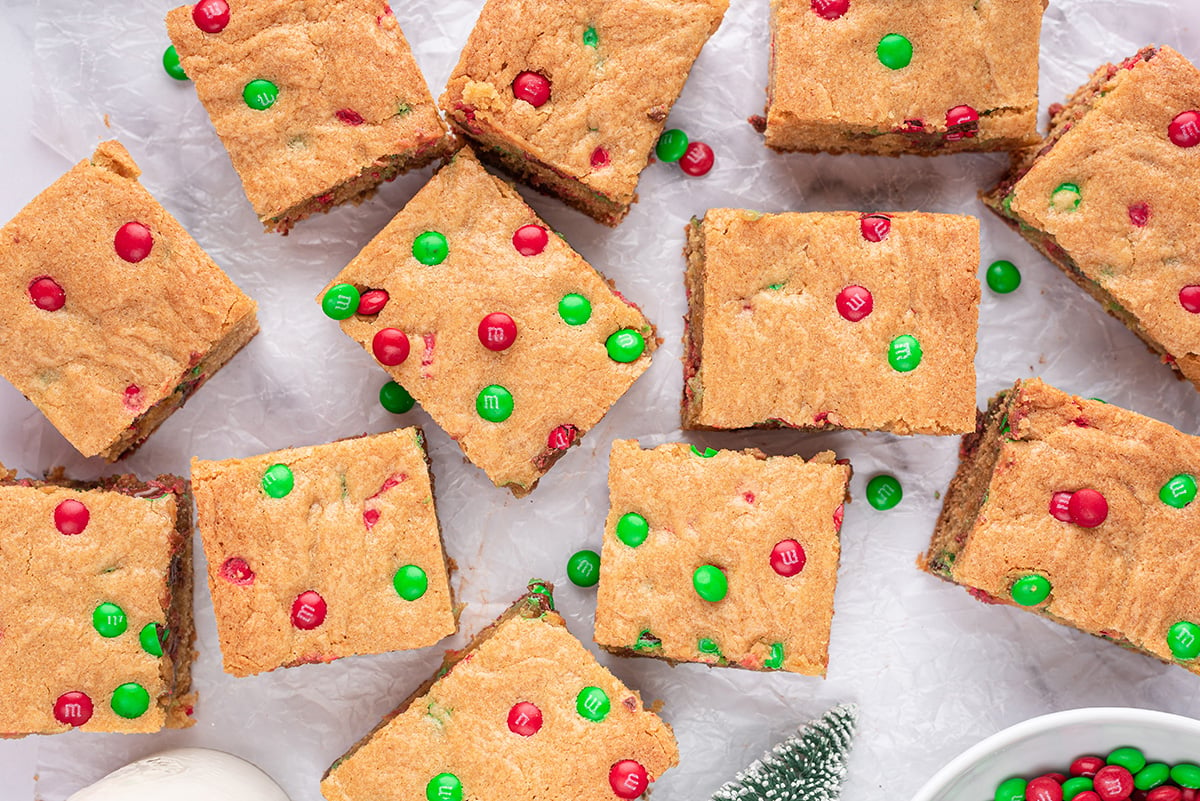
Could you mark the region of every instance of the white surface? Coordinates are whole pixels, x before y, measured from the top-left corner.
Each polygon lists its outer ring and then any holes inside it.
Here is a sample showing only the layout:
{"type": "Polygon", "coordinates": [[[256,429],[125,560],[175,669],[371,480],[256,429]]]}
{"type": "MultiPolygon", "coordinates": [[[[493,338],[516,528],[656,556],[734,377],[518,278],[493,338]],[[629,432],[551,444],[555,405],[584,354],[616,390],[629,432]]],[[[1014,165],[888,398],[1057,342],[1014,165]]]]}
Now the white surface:
{"type": "Polygon", "coordinates": [[[919,790],[912,801],[991,801],[999,783],[1014,776],[1031,779],[1044,773],[1057,772],[1069,775],[1068,767],[1076,758],[1086,755],[1105,756],[1116,748],[1133,746],[1141,749],[1150,763],[1161,762],[1171,765],[1186,761],[1194,762],[1200,754],[1200,722],[1190,718],[1154,711],[1124,708],[1084,708],[1045,715],[1014,725],[978,743],[950,762],[919,790]]]}
{"type": "Polygon", "coordinates": [[[69,801],[195,801],[288,801],[287,796],[271,778],[251,763],[221,751],[198,748],[180,748],[162,752],[122,767],[93,784],[71,795],[69,801]]]}
{"type": "MultiPolygon", "coordinates": [[[[984,292],[978,360],[980,402],[1018,377],[1040,375],[1062,388],[1127,406],[1196,433],[1200,428],[1200,393],[1173,378],[1136,339],[980,205],[975,193],[993,182],[1006,165],[1003,155],[892,159],[771,154],[744,120],[762,108],[767,46],[766,0],[737,0],[702,56],[669,122],[714,145],[718,165],[706,179],[688,179],[675,166],[652,164],[643,175],[640,203],[617,231],[605,229],[554,201],[523,190],[535,208],[657,324],[664,343],[647,374],[525,500],[492,487],[424,413],[391,417],[374,400],[385,376],[365,353],[323,316],[313,298],[425,180],[427,172],[390,183],[372,202],[304,222],[288,238],[263,234],[190,86],[168,80],[159,67],[166,0],[131,0],[121,4],[42,0],[35,53],[29,46],[31,11],[21,4],[0,15],[8,81],[0,82],[5,181],[0,189],[0,212],[11,215],[103,136],[118,134],[144,169],[144,182],[260,305],[264,333],[166,423],[122,469],[187,472],[188,457],[227,458],[418,422],[427,428],[448,552],[461,567],[453,582],[466,608],[461,628],[473,634],[508,603],[532,574],[558,582],[557,600],[575,634],[590,643],[594,592],[566,585],[565,559],[581,547],[598,548],[607,507],[606,460],[612,438],[638,436],[646,445],[681,438],[722,448],[757,444],[772,452],[811,453],[830,446],[854,464],[827,680],[600,656],[647,699],[660,699],[680,741],[682,763],[653,786],[656,801],[699,801],[796,726],[839,701],[858,702],[862,720],[845,795],[847,801],[907,797],[961,748],[1011,723],[1052,710],[1091,705],[1135,705],[1200,716],[1200,678],[1013,609],[989,607],[915,569],[956,462],[957,439],[846,433],[679,434],[683,226],[706,208],[921,210],[973,213],[983,220],[983,262],[1009,257],[1023,269],[1024,284],[1010,297],[984,292]],[[861,499],[866,480],[882,469],[903,481],[905,500],[891,512],[875,512],[861,499]],[[36,64],[36,93],[22,78],[36,64]]],[[[35,769],[41,798],[56,801],[132,759],[174,745],[213,745],[252,760],[278,779],[294,801],[318,801],[317,780],[328,765],[438,666],[441,649],[349,659],[236,680],[221,672],[210,601],[202,578],[196,598],[201,655],[194,673],[200,697],[195,728],[147,737],[74,733],[0,744],[0,798],[24,801],[35,769]]],[[[1193,31],[1200,17],[1195,0],[1052,0],[1043,35],[1042,105],[1063,99],[1097,65],[1157,40],[1200,59],[1193,31]]],[[[33,474],[60,463],[81,477],[110,469],[79,458],[35,410],[6,384],[0,386],[0,461],[33,474]]],[[[482,0],[411,0],[395,8],[436,94],[443,86],[482,0]]]]}

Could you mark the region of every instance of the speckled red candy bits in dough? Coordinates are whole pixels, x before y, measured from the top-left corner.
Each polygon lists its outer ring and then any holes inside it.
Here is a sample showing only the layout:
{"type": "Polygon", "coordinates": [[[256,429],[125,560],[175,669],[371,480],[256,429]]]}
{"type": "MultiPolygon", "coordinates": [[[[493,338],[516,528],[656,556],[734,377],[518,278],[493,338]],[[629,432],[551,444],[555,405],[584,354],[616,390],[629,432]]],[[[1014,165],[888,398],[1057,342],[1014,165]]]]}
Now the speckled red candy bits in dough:
{"type": "Polygon", "coordinates": [[[972,150],[1010,150],[1036,143],[1039,33],[1046,0],[799,0],[772,0],[771,74],[765,118],[751,120],[765,133],[766,145],[781,151],[931,155],[972,150]]]}
{"type": "Polygon", "coordinates": [[[603,567],[597,598],[595,641],[613,653],[815,675],[825,675],[840,547],[838,533],[851,468],[826,451],[806,463],[802,457],[766,457],[755,451],[717,451],[704,456],[681,442],[643,451],[633,439],[613,443],[609,464],[610,505],[602,554],[603,567]]]}
{"type": "Polygon", "coordinates": [[[853,213],[767,214],[735,209],[712,209],[688,226],[687,317],[683,422],[685,428],[739,429],[751,427],[813,429],[836,427],[927,434],[965,433],[974,429],[979,244],[978,221],[973,217],[918,213],[857,215],[853,213]]]}
{"type": "Polygon", "coordinates": [[[225,461],[193,461],[192,470],[201,534],[209,566],[209,578],[226,672],[242,676],[299,664],[330,661],[347,656],[423,647],[453,633],[457,627],[420,428],[407,428],[388,433],[225,461]]]}
{"type": "Polygon", "coordinates": [[[327,771],[320,789],[328,801],[375,801],[379,799],[456,798],[489,801],[551,797],[574,801],[635,798],[679,760],[672,729],[644,707],[638,694],[616,679],[568,632],[544,585],[530,585],[530,591],[465,649],[450,656],[437,678],[419,687],[391,718],[365,737],[327,771]]]}
{"type": "MultiPolygon", "coordinates": [[[[669,3],[647,3],[640,0],[565,0],[548,4],[534,0],[487,0],[439,103],[456,132],[477,144],[480,157],[504,167],[534,187],[555,196],[606,225],[617,226],[635,201],[637,183],[700,49],[720,24],[729,0],[675,0],[669,3]]],[[[699,176],[712,167],[712,150],[703,144],[693,152],[684,168],[699,176]]]]}
{"type": "Polygon", "coordinates": [[[559,457],[598,421],[608,409],[648,367],[656,343],[652,326],[559,236],[548,236],[548,228],[509,185],[487,173],[468,149],[459,151],[376,237],[325,289],[345,284],[386,290],[391,301],[375,316],[356,315],[340,322],[344,331],[376,356],[383,366],[462,447],[468,459],[485,471],[493,482],[524,496],[559,457]],[[386,331],[393,350],[381,351],[376,344],[386,331]],[[406,358],[392,359],[402,349],[406,358]]]}
{"type": "Polygon", "coordinates": [[[137,181],[140,171],[124,147],[112,140],[98,146],[90,160],[82,161],[30,202],[0,232],[0,373],[33,403],[77,450],[85,456],[102,456],[112,462],[131,452],[258,331],[254,302],[240,291],[170,214],[137,181]]]}
{"type": "Polygon", "coordinates": [[[174,9],[167,16],[167,29],[186,71],[228,152],[250,202],[265,228],[286,233],[298,220],[346,202],[357,203],[370,196],[381,182],[447,154],[453,144],[387,0],[326,0],[316,3],[293,3],[274,0],[240,0],[231,7],[225,0],[204,0],[174,9]]]}
{"type": "Polygon", "coordinates": [[[1018,381],[1014,388],[993,398],[979,431],[963,438],[961,466],[949,489],[923,568],[942,578],[960,584],[982,601],[1019,605],[1051,619],[1200,673],[1200,601],[1194,591],[1200,559],[1200,503],[1196,500],[1200,466],[1200,437],[1186,435],[1165,424],[1096,400],[1074,397],[1034,379],[1018,381]]]}
{"type": "Polygon", "coordinates": [[[1200,188],[1200,71],[1174,49],[1147,48],[1122,63],[1105,65],[1055,114],[1044,146],[1015,156],[1010,174],[984,198],[986,203],[1139,337],[1168,365],[1200,389],[1200,265],[1192,255],[1200,250],[1200,230],[1196,225],[1195,199],[1200,188]]]}
{"type": "Polygon", "coordinates": [[[0,731],[7,736],[60,733],[76,727],[93,732],[145,733],[191,725],[190,669],[194,658],[192,614],[191,502],[185,481],[170,475],[145,483],[128,474],[82,485],[55,475],[48,481],[18,480],[0,464],[0,558],[7,567],[0,588],[0,610],[4,610],[0,640],[0,687],[4,688],[5,703],[0,704],[0,731]]]}

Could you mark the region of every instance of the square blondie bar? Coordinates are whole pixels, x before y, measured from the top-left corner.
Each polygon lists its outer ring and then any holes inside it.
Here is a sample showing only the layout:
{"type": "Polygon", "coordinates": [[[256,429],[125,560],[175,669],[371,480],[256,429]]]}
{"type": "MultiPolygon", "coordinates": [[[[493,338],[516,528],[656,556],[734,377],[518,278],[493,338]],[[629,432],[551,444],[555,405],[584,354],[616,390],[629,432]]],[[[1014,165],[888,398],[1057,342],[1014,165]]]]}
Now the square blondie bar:
{"type": "Polygon", "coordinates": [[[688,226],[686,283],[689,306],[685,336],[683,426],[691,429],[792,428],[807,430],[842,428],[889,431],[900,434],[957,434],[973,430],[975,415],[975,354],[979,297],[979,227],[976,218],[944,214],[762,213],[731,209],[712,209],[688,226]]]}

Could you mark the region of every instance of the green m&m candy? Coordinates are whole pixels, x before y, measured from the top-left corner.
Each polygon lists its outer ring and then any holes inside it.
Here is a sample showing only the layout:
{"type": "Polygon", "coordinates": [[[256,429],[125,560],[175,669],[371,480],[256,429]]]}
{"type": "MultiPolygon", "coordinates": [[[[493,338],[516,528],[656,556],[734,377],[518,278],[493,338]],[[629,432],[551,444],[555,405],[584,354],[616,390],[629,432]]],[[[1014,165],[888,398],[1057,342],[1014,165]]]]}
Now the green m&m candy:
{"type": "Polygon", "coordinates": [[[866,490],[867,499],[871,506],[878,510],[887,510],[896,506],[902,498],[903,494],[900,482],[893,476],[885,474],[880,474],[869,480],[866,490]]]}
{"type": "Polygon", "coordinates": [[[165,630],[160,634],[159,624],[154,623],[149,623],[140,630],[139,635],[139,641],[143,650],[155,657],[163,656],[162,641],[165,630]]]}
{"type": "Polygon", "coordinates": [[[606,348],[609,356],[612,360],[622,363],[628,363],[637,360],[645,350],[645,341],[643,336],[638,332],[632,329],[622,329],[609,336],[606,342],[606,348]]]}
{"type": "Polygon", "coordinates": [[[1134,785],[1136,789],[1147,791],[1163,784],[1170,779],[1170,767],[1164,763],[1152,763],[1146,765],[1134,774],[1134,785]]]}
{"type": "Polygon", "coordinates": [[[167,74],[172,78],[179,81],[185,81],[189,79],[184,71],[180,63],[180,58],[174,45],[170,45],[164,52],[162,58],[162,65],[167,74]]]}
{"type": "Polygon", "coordinates": [[[1050,581],[1043,576],[1035,574],[1030,574],[1017,579],[1010,589],[1010,595],[1017,604],[1027,607],[1037,606],[1046,600],[1052,589],[1050,581]]]}
{"type": "Polygon", "coordinates": [[[1091,778],[1084,776],[1075,776],[1062,782],[1063,801],[1070,801],[1083,792],[1095,789],[1091,778]]]}
{"type": "Polygon", "coordinates": [[[672,129],[664,132],[659,139],[656,146],[656,155],[659,160],[665,162],[677,162],[685,154],[690,140],[684,131],[677,129],[672,129]]]}
{"type": "Polygon", "coordinates": [[[261,482],[262,488],[267,495],[275,499],[286,497],[294,487],[294,475],[290,468],[283,464],[274,464],[264,472],[261,482]]]}
{"type": "Polygon", "coordinates": [[[994,795],[994,801],[1025,801],[1025,793],[1028,782],[1024,779],[1019,777],[1012,777],[1000,783],[994,795]]]}
{"type": "Polygon", "coordinates": [[[415,404],[415,400],[412,395],[395,381],[388,381],[380,389],[379,398],[380,404],[385,410],[394,414],[402,414],[411,410],[415,404]]]}
{"type": "Polygon", "coordinates": [[[255,79],[246,84],[243,90],[243,99],[247,106],[255,110],[265,110],[271,107],[276,102],[279,92],[276,85],[266,79],[255,79]]]}
{"type": "Polygon", "coordinates": [[[570,557],[567,567],[568,578],[571,582],[580,587],[590,587],[596,585],[599,579],[600,557],[595,551],[586,549],[577,552],[570,557]]]}
{"type": "Polygon", "coordinates": [[[889,364],[897,372],[909,372],[914,370],[920,365],[923,354],[920,343],[915,336],[904,334],[895,338],[889,343],[887,356],[889,364]]]}
{"type": "Polygon", "coordinates": [[[879,42],[876,49],[878,59],[884,66],[892,70],[897,70],[908,66],[911,62],[913,54],[913,47],[911,41],[899,34],[892,33],[884,36],[879,42]]]}
{"type": "Polygon", "coordinates": [[[769,656],[763,661],[763,666],[768,669],[777,670],[782,667],[785,653],[783,643],[772,643],[769,656]]]}
{"type": "Polygon", "coordinates": [[[393,578],[393,585],[396,592],[403,600],[414,601],[420,598],[426,593],[428,586],[428,580],[425,571],[418,566],[410,564],[399,568],[393,578]]]}
{"type": "Polygon", "coordinates": [[[1110,765],[1117,765],[1126,769],[1132,774],[1136,774],[1146,766],[1146,759],[1142,751],[1133,747],[1121,747],[1112,751],[1106,758],[1106,763],[1110,765]]]}
{"type": "Polygon", "coordinates": [[[1159,493],[1160,500],[1166,505],[1176,508],[1182,508],[1195,500],[1197,493],[1197,480],[1191,475],[1185,473],[1176,475],[1162,486],[1159,493]]]}
{"type": "Polygon", "coordinates": [[[502,422],[510,417],[514,409],[514,402],[513,397],[507,389],[499,385],[489,385],[480,391],[476,400],[476,410],[480,417],[491,422],[502,422]]]}
{"type": "Polygon", "coordinates": [[[572,293],[564,296],[560,301],[558,307],[559,314],[565,323],[572,326],[584,325],[590,318],[592,312],[590,301],[583,295],[572,293]]]}
{"type": "Polygon", "coordinates": [[[121,685],[114,690],[110,701],[110,705],[114,713],[123,718],[132,719],[139,717],[146,712],[149,706],[150,698],[149,694],[145,688],[136,682],[130,682],[121,685]]]}
{"type": "Polygon", "coordinates": [[[698,640],[697,649],[701,654],[720,656],[721,654],[719,645],[714,639],[705,637],[698,640]]]}
{"type": "Polygon", "coordinates": [[[1192,763],[1180,763],[1171,767],[1170,772],[1170,777],[1172,781],[1184,788],[1193,789],[1200,789],[1200,766],[1192,763]]]}
{"type": "Polygon", "coordinates": [[[588,27],[584,32],[582,36],[582,41],[585,46],[597,48],[599,40],[598,33],[594,27],[588,27]]]}
{"type": "Polygon", "coordinates": [[[1173,656],[1177,659],[1185,661],[1194,659],[1200,656],[1200,625],[1185,620],[1177,622],[1168,629],[1166,638],[1168,646],[1173,656]]]}
{"type": "Polygon", "coordinates": [[[128,620],[123,610],[116,604],[109,602],[105,602],[98,605],[93,612],[93,625],[95,629],[102,637],[109,638],[118,637],[126,631],[128,626],[128,620]]]}
{"type": "Polygon", "coordinates": [[[417,236],[413,241],[412,254],[416,260],[422,264],[430,266],[441,264],[448,257],[448,242],[444,235],[436,231],[426,231],[417,236]]]}
{"type": "Polygon", "coordinates": [[[989,288],[997,294],[1007,294],[1016,290],[1021,282],[1021,275],[1019,270],[1011,261],[1003,260],[997,260],[990,265],[986,272],[986,281],[989,288]]]}
{"type": "Polygon", "coordinates": [[[582,689],[577,696],[576,707],[578,714],[586,719],[596,722],[602,721],[609,713],[611,706],[608,696],[602,689],[594,686],[589,686],[582,689]]]}
{"type": "Polygon", "coordinates": [[[706,564],[699,567],[693,572],[693,585],[696,592],[702,599],[712,603],[720,602],[726,597],[728,590],[728,583],[724,572],[718,567],[706,564]]]}
{"type": "Polygon", "coordinates": [[[648,538],[649,528],[646,518],[640,514],[631,512],[623,515],[618,521],[616,528],[616,535],[622,543],[632,548],[640,545],[648,538]]]}
{"type": "Polygon", "coordinates": [[[427,783],[425,793],[427,801],[462,801],[463,795],[463,787],[461,781],[452,773],[445,772],[436,775],[427,783]]]}
{"type": "Polygon", "coordinates": [[[358,308],[361,296],[359,290],[352,285],[347,283],[332,286],[324,295],[322,299],[322,309],[327,316],[335,320],[344,320],[354,315],[358,308]]]}
{"type": "Polygon", "coordinates": [[[1053,210],[1061,212],[1068,212],[1078,210],[1082,200],[1080,188],[1075,183],[1064,182],[1055,189],[1051,196],[1050,205],[1053,210]]]}

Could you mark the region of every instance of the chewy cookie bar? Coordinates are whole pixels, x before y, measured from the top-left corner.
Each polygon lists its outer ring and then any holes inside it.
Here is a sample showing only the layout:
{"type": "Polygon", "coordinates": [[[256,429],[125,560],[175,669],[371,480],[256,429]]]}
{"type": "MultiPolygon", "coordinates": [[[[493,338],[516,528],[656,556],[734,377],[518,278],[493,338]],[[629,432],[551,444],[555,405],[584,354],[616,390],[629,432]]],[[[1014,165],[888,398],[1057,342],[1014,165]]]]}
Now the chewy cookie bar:
{"type": "Polygon", "coordinates": [[[121,144],[109,140],[34,199],[0,231],[0,374],[22,392],[81,454],[114,461],[132,452],[201,385],[258,332],[255,303],[239,290],[178,223],[137,181],[140,171],[121,144]]]}
{"type": "Polygon", "coordinates": [[[487,0],[440,102],[455,132],[475,142],[482,159],[505,168],[524,181],[611,227],[620,223],[636,200],[635,187],[700,49],[720,24],[729,0],[674,0],[665,3],[642,0],[570,0],[548,3],[537,0],[487,0]]]}
{"type": "Polygon", "coordinates": [[[192,466],[200,529],[209,568],[209,579],[225,671],[238,677],[305,663],[328,662],[341,657],[428,646],[455,632],[457,628],[421,429],[408,429],[226,461],[193,461],[192,466]]]}
{"type": "Polygon", "coordinates": [[[323,292],[322,305],[391,374],[462,447],[468,459],[484,470],[493,482],[523,497],[563,453],[589,430],[647,368],[656,342],[652,325],[538,217],[509,185],[487,173],[468,150],[458,152],[323,292]]]}
{"type": "Polygon", "coordinates": [[[7,567],[0,588],[0,681],[5,701],[0,706],[0,737],[60,733],[75,728],[96,732],[143,733],[190,726],[195,694],[190,692],[193,651],[191,498],[186,480],[167,474],[145,483],[128,474],[90,482],[69,481],[56,472],[46,480],[18,479],[0,464],[0,561],[7,567]]]}
{"type": "Polygon", "coordinates": [[[555,612],[550,585],[534,582],[520,599],[460,652],[450,654],[442,669],[327,771],[320,788],[328,801],[377,801],[426,798],[430,799],[495,801],[524,798],[597,799],[639,797],[658,776],[678,762],[677,746],[670,727],[644,707],[638,693],[619,682],[569,633],[561,616],[555,612]]]}
{"type": "Polygon", "coordinates": [[[1131,330],[1181,376],[1200,388],[1200,270],[1193,255],[1200,246],[1200,232],[1195,225],[1193,200],[1200,188],[1200,71],[1170,47],[1147,48],[1118,65],[1104,65],[1063,105],[1051,106],[1051,126],[1043,144],[1014,155],[1011,171],[1002,183],[984,197],[984,202],[1131,330]]]}
{"type": "Polygon", "coordinates": [[[800,456],[766,457],[758,451],[719,451],[674,443],[643,451],[635,440],[619,440],[613,443],[609,468],[610,508],[605,529],[596,615],[595,641],[613,653],[763,670],[782,670],[811,675],[825,675],[840,547],[839,537],[851,468],[826,451],[807,462],[800,456]]]}
{"type": "Polygon", "coordinates": [[[346,202],[357,203],[371,196],[381,182],[447,154],[453,143],[387,0],[325,0],[311,4],[275,0],[204,0],[173,10],[166,17],[167,31],[240,177],[248,199],[266,229],[286,233],[299,220],[346,202]]]}
{"type": "Polygon", "coordinates": [[[772,50],[766,117],[750,121],[765,134],[766,144],[775,150],[893,155],[908,153],[931,155],[964,151],[1009,150],[1036,142],[1039,37],[1045,0],[771,0],[772,50]]]}
{"type": "Polygon", "coordinates": [[[975,417],[975,357],[977,332],[979,227],[974,217],[918,213],[860,215],[856,213],[768,214],[732,209],[712,209],[688,226],[686,283],[689,305],[685,342],[683,426],[691,429],[792,428],[803,429],[844,428],[890,431],[899,434],[952,434],[972,431],[975,417]]]}
{"type": "Polygon", "coordinates": [[[1200,471],[1200,440],[1162,423],[1094,399],[1076,398],[1035,379],[1022,381],[993,398],[976,431],[962,439],[960,468],[949,488],[930,546],[920,565],[930,573],[966,587],[972,595],[985,602],[1018,605],[1047,618],[1200,673],[1200,600],[1194,590],[1200,556],[1200,503],[1195,502],[1200,471]]]}

